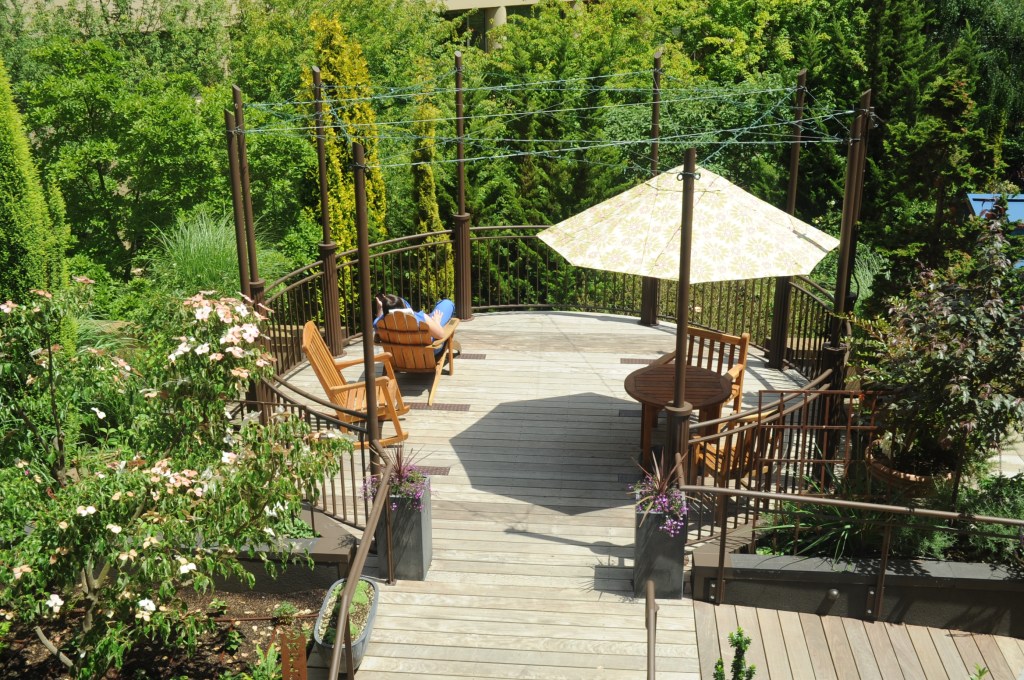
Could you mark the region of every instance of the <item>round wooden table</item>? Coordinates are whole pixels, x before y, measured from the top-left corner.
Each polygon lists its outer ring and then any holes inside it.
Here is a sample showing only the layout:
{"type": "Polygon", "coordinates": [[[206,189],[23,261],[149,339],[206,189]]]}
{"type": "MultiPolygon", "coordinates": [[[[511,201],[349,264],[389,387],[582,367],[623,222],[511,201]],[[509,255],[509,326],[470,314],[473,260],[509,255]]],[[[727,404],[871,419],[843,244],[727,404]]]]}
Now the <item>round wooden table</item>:
{"type": "MultiPolygon", "coordinates": [[[[650,455],[652,429],[656,424],[658,412],[673,400],[674,394],[675,366],[673,362],[645,366],[629,374],[625,380],[625,391],[642,405],[641,448],[645,457],[650,455]]],[[[707,369],[686,365],[685,401],[698,411],[698,422],[721,418],[722,404],[730,398],[733,378],[707,369]]]]}

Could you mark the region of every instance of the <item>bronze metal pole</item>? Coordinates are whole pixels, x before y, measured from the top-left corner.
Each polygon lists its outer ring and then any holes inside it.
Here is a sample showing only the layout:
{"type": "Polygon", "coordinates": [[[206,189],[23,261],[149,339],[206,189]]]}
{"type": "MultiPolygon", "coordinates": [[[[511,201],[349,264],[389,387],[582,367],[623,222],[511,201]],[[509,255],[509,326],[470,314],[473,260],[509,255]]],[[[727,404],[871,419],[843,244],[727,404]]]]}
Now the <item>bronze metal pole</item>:
{"type": "MultiPolygon", "coordinates": [[[[855,268],[856,255],[859,227],[859,220],[863,196],[867,148],[871,124],[871,90],[868,90],[861,99],[859,105],[858,116],[863,118],[858,139],[854,181],[855,181],[852,214],[851,237],[847,269],[847,294],[848,302],[850,301],[851,285],[855,268]]],[[[847,309],[848,313],[853,309],[847,309]]]]}
{"type": "Polygon", "coordinates": [[[669,450],[663,465],[667,468],[667,461],[674,460],[677,453],[686,457],[689,478],[692,465],[688,455],[689,419],[693,406],[685,401],[685,386],[686,380],[688,319],[693,217],[694,185],[696,177],[696,149],[687,149],[682,177],[683,183],[677,305],[676,357],[674,364],[674,402],[666,407],[669,423],[669,450]]]}
{"type": "MultiPolygon", "coordinates": [[[[771,345],[769,351],[769,368],[783,369],[788,342],[788,328],[790,305],[790,288],[792,277],[776,277],[773,312],[771,345]]],[[[799,174],[799,166],[802,136],[802,121],[804,112],[807,74],[806,68],[798,72],[795,111],[795,121],[793,126],[789,168],[789,181],[787,193],[786,212],[791,215],[795,215],[799,174]]]]}
{"type": "Polygon", "coordinates": [[[465,186],[465,162],[464,139],[465,134],[462,51],[455,51],[457,152],[457,189],[458,213],[454,217],[454,226],[452,232],[455,260],[455,315],[464,321],[472,318],[472,280],[470,242],[470,215],[466,211],[465,186]]]}
{"type": "MultiPolygon", "coordinates": [[[[866,116],[859,112],[854,121],[848,149],[841,227],[837,277],[834,304],[834,316],[832,320],[830,336],[830,344],[833,349],[839,348],[842,319],[846,313],[846,298],[848,291],[851,260],[850,255],[852,245],[855,217],[857,175],[858,167],[858,145],[862,140],[866,116]]],[[[870,102],[870,89],[861,95],[858,111],[866,112],[870,102]]]]}
{"type": "Polygon", "coordinates": [[[238,156],[235,120],[231,111],[225,110],[225,119],[232,201],[240,282],[240,290],[246,296],[251,297],[245,224],[241,193],[241,182],[238,164],[238,156]]]}
{"type": "Polygon", "coordinates": [[[321,70],[315,65],[312,69],[316,123],[316,142],[318,161],[318,175],[320,194],[320,213],[323,239],[318,248],[322,266],[322,281],[326,342],[333,355],[337,356],[344,353],[344,333],[341,326],[337,261],[337,245],[333,240],[331,233],[329,194],[325,144],[326,140],[322,95],[321,70]]]}
{"type": "MultiPolygon", "coordinates": [[[[660,48],[654,55],[652,95],[651,150],[651,177],[657,177],[659,169],[660,113],[660,91],[662,56],[662,51],[660,48]]],[[[641,284],[641,308],[640,321],[641,325],[654,326],[658,325],[659,291],[659,279],[652,277],[642,277],[641,284]]]]}
{"type": "Polygon", "coordinates": [[[370,442],[379,442],[379,430],[377,400],[377,391],[375,387],[375,364],[374,359],[372,295],[370,277],[368,220],[365,173],[364,150],[360,143],[353,141],[353,163],[358,253],[359,283],[361,316],[363,331],[362,337],[367,413],[367,437],[370,442]]]}
{"type": "Polygon", "coordinates": [[[248,251],[249,269],[253,289],[252,298],[256,299],[257,289],[260,294],[264,283],[259,277],[254,226],[254,221],[250,187],[250,179],[242,97],[241,89],[237,86],[232,86],[235,120],[237,125],[238,145],[238,155],[248,251]]]}

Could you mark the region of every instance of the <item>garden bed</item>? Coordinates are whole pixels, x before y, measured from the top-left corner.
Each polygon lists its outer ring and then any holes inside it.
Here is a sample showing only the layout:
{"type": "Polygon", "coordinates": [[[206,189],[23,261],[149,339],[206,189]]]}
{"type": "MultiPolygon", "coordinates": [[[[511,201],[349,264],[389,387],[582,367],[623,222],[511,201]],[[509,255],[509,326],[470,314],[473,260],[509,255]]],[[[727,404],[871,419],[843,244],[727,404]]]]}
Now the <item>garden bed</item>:
{"type": "MultiPolygon", "coordinates": [[[[213,608],[220,623],[217,632],[203,637],[195,654],[190,657],[180,651],[149,646],[133,649],[120,672],[112,671],[105,677],[118,680],[141,677],[154,680],[177,678],[220,678],[223,674],[249,672],[258,660],[257,650],[265,651],[277,632],[293,627],[306,630],[307,639],[311,639],[312,626],[324,595],[322,588],[284,594],[272,594],[250,591],[243,592],[217,591],[202,596],[193,594],[186,597],[191,610],[211,612],[211,602],[218,599],[223,605],[213,608]],[[291,619],[274,615],[289,608],[294,612],[291,619]]],[[[50,678],[54,680],[71,680],[64,668],[39,642],[30,629],[13,629],[11,647],[0,652],[0,680],[21,680],[25,678],[50,678]]],[[[60,631],[48,631],[59,641],[60,631]]]]}

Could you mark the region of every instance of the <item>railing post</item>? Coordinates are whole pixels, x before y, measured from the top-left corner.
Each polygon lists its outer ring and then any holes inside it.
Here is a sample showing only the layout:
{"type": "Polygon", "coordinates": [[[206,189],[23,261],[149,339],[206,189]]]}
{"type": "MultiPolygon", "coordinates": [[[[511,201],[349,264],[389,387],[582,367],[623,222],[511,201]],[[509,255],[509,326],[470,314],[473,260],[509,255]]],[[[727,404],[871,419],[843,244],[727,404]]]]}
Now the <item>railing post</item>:
{"type": "Polygon", "coordinates": [[[373,342],[373,295],[371,291],[369,253],[368,214],[366,192],[364,149],[360,142],[352,142],[358,254],[359,278],[359,294],[362,326],[364,330],[362,343],[365,380],[366,387],[365,392],[367,414],[366,429],[368,442],[375,445],[379,440],[379,432],[377,392],[374,386],[376,372],[374,360],[375,349],[373,342]]]}
{"type": "MultiPolygon", "coordinates": [[[[658,173],[660,128],[660,84],[662,51],[660,49],[654,53],[652,96],[651,150],[651,178],[656,177],[658,173]]],[[[658,322],[659,294],[659,279],[651,277],[641,277],[641,301],[640,324],[647,326],[656,326],[658,322]]]]}
{"type": "Polygon", "coordinates": [[[332,354],[336,356],[344,354],[344,332],[341,325],[337,268],[337,245],[332,239],[329,204],[329,193],[326,157],[321,72],[315,65],[312,69],[316,123],[316,142],[318,161],[318,175],[320,195],[320,212],[323,240],[318,246],[322,267],[323,310],[327,344],[332,354]]]}
{"type": "Polygon", "coordinates": [[[879,571],[874,591],[870,593],[871,599],[866,610],[867,615],[873,620],[878,620],[881,614],[884,593],[886,572],[888,564],[891,544],[892,530],[892,522],[890,518],[885,525],[883,536],[882,554],[880,562],[879,571]]]}
{"type": "Polygon", "coordinates": [[[463,81],[462,74],[462,51],[455,51],[457,150],[457,180],[458,214],[454,215],[453,240],[455,263],[454,271],[455,277],[455,315],[462,320],[472,319],[472,292],[470,234],[470,215],[466,210],[465,188],[464,117],[463,81]]]}
{"type": "MultiPolygon", "coordinates": [[[[239,174],[249,270],[249,295],[254,308],[262,306],[264,299],[265,281],[259,276],[253,212],[251,199],[249,166],[247,158],[247,147],[244,118],[244,110],[241,90],[236,86],[232,86],[233,98],[234,118],[236,125],[236,140],[237,162],[239,174]]],[[[260,422],[264,424],[269,422],[272,395],[264,381],[256,381],[254,392],[255,401],[260,415],[260,422]]]]}
{"type": "Polygon", "coordinates": [[[656,601],[655,586],[654,581],[649,579],[646,583],[645,614],[645,623],[647,631],[647,680],[655,680],[656,676],[656,650],[658,605],[656,601]]]}
{"type": "MultiPolygon", "coordinates": [[[[784,366],[788,341],[790,305],[790,291],[791,277],[776,277],[771,336],[771,344],[769,348],[768,367],[781,370],[784,366]]],[[[805,68],[798,73],[795,114],[790,152],[789,181],[787,193],[786,212],[791,215],[795,215],[799,173],[799,166],[802,136],[802,121],[804,110],[807,72],[805,68]]]]}
{"type": "Polygon", "coordinates": [[[231,192],[240,282],[240,290],[244,296],[251,297],[248,264],[248,259],[244,213],[241,191],[241,178],[238,163],[238,144],[236,124],[232,111],[224,111],[228,149],[229,171],[231,181],[231,192]]]}

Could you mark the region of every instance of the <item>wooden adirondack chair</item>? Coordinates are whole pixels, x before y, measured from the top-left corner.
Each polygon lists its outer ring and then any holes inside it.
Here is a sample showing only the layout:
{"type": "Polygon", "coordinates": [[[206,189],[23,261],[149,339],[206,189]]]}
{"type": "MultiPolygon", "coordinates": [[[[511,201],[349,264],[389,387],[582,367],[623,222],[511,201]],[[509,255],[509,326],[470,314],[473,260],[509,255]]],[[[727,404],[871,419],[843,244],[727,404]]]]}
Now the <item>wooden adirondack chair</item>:
{"type": "MultiPolygon", "coordinates": [[[[350,412],[365,412],[367,408],[366,399],[366,382],[347,382],[341,372],[342,369],[362,363],[362,359],[340,360],[332,356],[315,323],[310,320],[303,328],[302,348],[329,400],[337,407],[336,418],[347,423],[357,423],[366,419],[350,412]]],[[[404,402],[395,378],[390,355],[385,353],[375,355],[375,361],[383,364],[385,374],[374,378],[376,389],[379,420],[383,423],[390,421],[395,431],[394,435],[387,437],[381,436],[381,444],[387,446],[406,440],[409,436],[403,429],[398,418],[410,409],[404,402]]]]}
{"type": "Polygon", "coordinates": [[[438,340],[432,337],[425,323],[419,322],[414,315],[400,312],[392,312],[381,318],[376,327],[376,334],[385,351],[393,355],[395,370],[407,372],[434,373],[434,379],[428,395],[428,406],[434,403],[434,394],[446,360],[448,364],[449,376],[454,374],[454,359],[457,343],[453,337],[460,320],[452,317],[444,327],[444,336],[438,340]]]}

